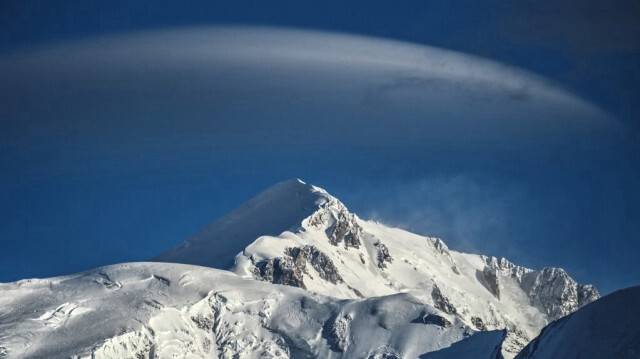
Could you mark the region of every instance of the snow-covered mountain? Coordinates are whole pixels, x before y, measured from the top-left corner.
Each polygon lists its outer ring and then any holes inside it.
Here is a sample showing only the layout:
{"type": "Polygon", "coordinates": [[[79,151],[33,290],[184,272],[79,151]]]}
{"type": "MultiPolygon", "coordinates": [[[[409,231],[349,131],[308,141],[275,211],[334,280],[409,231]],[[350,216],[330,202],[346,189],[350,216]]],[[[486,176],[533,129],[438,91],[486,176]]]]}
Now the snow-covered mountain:
{"type": "Polygon", "coordinates": [[[547,268],[537,271],[518,266],[506,260],[449,250],[442,240],[418,235],[403,230],[364,220],[349,212],[345,205],[322,189],[294,179],[275,185],[178,246],[158,256],[154,260],[204,265],[230,270],[243,277],[303,288],[313,292],[338,298],[353,299],[407,293],[479,330],[507,330],[508,335],[503,348],[504,357],[513,357],[549,322],[571,313],[600,297],[594,286],[577,284],[563,269],[547,268]]]}
{"type": "Polygon", "coordinates": [[[418,235],[359,218],[326,191],[296,179],[273,186],[176,247],[154,258],[157,263],[130,263],[110,266],[59,278],[25,280],[0,285],[0,358],[368,358],[513,358],[546,324],[572,313],[600,297],[594,286],[577,284],[563,269],[549,268],[534,270],[517,266],[507,260],[450,250],[442,240],[418,235]]]}
{"type": "Polygon", "coordinates": [[[529,343],[517,357],[518,359],[588,358],[606,358],[629,359],[640,358],[640,326],[638,322],[640,318],[640,285],[612,293],[570,315],[553,322],[544,328],[539,336],[529,343]]]}

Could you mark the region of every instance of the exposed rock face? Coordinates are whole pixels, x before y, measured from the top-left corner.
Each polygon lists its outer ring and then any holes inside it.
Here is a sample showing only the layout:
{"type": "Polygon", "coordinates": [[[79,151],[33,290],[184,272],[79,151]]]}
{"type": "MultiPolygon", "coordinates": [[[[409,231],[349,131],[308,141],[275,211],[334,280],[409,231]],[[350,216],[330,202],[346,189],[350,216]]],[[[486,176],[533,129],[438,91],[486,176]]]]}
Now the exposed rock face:
{"type": "Polygon", "coordinates": [[[331,227],[327,229],[327,234],[332,244],[337,245],[342,242],[344,243],[345,247],[359,248],[361,243],[360,238],[362,230],[359,225],[355,222],[353,214],[347,213],[341,211],[338,218],[331,227]]]}
{"type": "Polygon", "coordinates": [[[521,282],[523,276],[529,273],[533,272],[533,270],[516,265],[504,258],[498,259],[494,257],[481,256],[484,260],[487,266],[492,268],[496,270],[496,272],[504,276],[511,277],[515,279],[519,282],[521,282]]]}
{"type": "Polygon", "coordinates": [[[478,330],[485,331],[487,330],[487,328],[482,319],[478,317],[472,317],[471,319],[472,323],[478,330]]]}
{"type": "Polygon", "coordinates": [[[300,265],[300,263],[294,263],[293,259],[289,257],[284,257],[280,258],[272,258],[263,260],[256,263],[255,267],[256,269],[254,273],[258,279],[276,284],[287,285],[306,289],[303,279],[303,269],[300,265]]]}
{"type": "Polygon", "coordinates": [[[488,266],[483,269],[483,277],[491,293],[500,301],[500,291],[498,278],[496,273],[496,269],[488,266]]]}
{"type": "Polygon", "coordinates": [[[436,251],[437,252],[443,255],[450,257],[450,253],[447,245],[439,238],[433,238],[432,242],[431,240],[432,245],[436,251]]]}
{"type": "Polygon", "coordinates": [[[496,275],[508,276],[516,280],[529,298],[531,303],[547,315],[550,322],[574,312],[583,306],[601,297],[595,286],[578,284],[561,268],[546,268],[536,271],[518,266],[503,258],[499,260],[494,257],[483,257],[488,268],[495,271],[496,275]]]}
{"type": "Polygon", "coordinates": [[[460,273],[452,257],[448,247],[440,238],[435,238],[429,237],[428,242],[435,252],[441,256],[447,261],[451,264],[451,269],[454,273],[459,275],[460,273]]]}
{"type": "Polygon", "coordinates": [[[301,248],[288,248],[286,254],[289,255],[297,263],[299,267],[304,268],[306,263],[310,263],[311,265],[321,278],[333,284],[341,283],[344,282],[332,260],[324,253],[313,246],[308,245],[301,248]]]}
{"type": "Polygon", "coordinates": [[[587,304],[592,302],[600,297],[599,293],[592,285],[581,285],[576,282],[562,269],[556,268],[545,268],[540,271],[532,272],[523,277],[522,287],[528,295],[532,302],[536,306],[549,316],[550,320],[554,320],[572,313],[587,304]]]}
{"type": "Polygon", "coordinates": [[[357,223],[356,216],[348,211],[346,207],[341,202],[334,198],[321,205],[321,206],[309,219],[309,225],[319,228],[325,227],[326,234],[329,239],[330,243],[336,246],[343,242],[345,248],[353,247],[357,249],[361,244],[361,240],[363,231],[360,225],[357,223]]]}
{"type": "Polygon", "coordinates": [[[288,248],[285,252],[285,257],[264,259],[253,263],[255,264],[254,276],[258,279],[276,284],[287,285],[306,289],[304,282],[304,274],[307,273],[307,264],[308,262],[321,278],[334,284],[340,283],[344,282],[336,267],[329,257],[315,247],[310,245],[300,248],[288,248]]]}
{"type": "Polygon", "coordinates": [[[389,253],[388,248],[383,244],[379,241],[378,241],[374,243],[374,246],[378,249],[377,260],[378,268],[383,269],[387,268],[387,264],[385,263],[392,263],[393,259],[389,253]]]}
{"type": "Polygon", "coordinates": [[[457,310],[450,302],[448,298],[444,296],[438,286],[434,285],[431,295],[434,302],[434,307],[446,313],[451,314],[457,314],[457,310]]]}
{"type": "Polygon", "coordinates": [[[450,328],[452,324],[449,320],[441,316],[434,314],[427,314],[429,315],[425,315],[422,319],[423,323],[437,325],[446,328],[450,328]]]}
{"type": "MultiPolygon", "coordinates": [[[[330,349],[335,352],[345,352],[349,345],[349,325],[353,318],[347,314],[336,319],[333,323],[329,332],[326,336],[328,341],[330,344],[330,349]]],[[[327,329],[327,325],[325,323],[325,330],[327,329]]]]}
{"type": "Polygon", "coordinates": [[[507,354],[511,357],[514,357],[529,343],[530,339],[525,333],[518,329],[514,328],[510,329],[507,329],[505,338],[502,344],[502,351],[507,354]]]}
{"type": "Polygon", "coordinates": [[[202,330],[209,331],[213,329],[214,323],[212,317],[208,316],[205,316],[201,314],[196,314],[198,315],[191,316],[191,320],[195,323],[198,328],[202,330]]]}
{"type": "Polygon", "coordinates": [[[595,286],[589,284],[585,285],[578,284],[577,287],[579,308],[594,301],[600,298],[599,292],[595,286]]]}

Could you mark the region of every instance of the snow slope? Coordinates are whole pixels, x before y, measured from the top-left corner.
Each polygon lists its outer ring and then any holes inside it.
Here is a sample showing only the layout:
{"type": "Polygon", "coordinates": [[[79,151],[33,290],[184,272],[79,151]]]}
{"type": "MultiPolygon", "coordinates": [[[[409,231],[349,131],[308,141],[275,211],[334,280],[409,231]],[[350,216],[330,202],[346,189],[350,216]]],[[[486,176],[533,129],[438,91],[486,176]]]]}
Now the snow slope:
{"type": "Polygon", "coordinates": [[[543,329],[540,335],[531,342],[516,358],[520,359],[571,358],[604,358],[631,359],[640,358],[640,326],[638,322],[640,318],[640,285],[618,291],[604,297],[568,316],[553,322],[543,329]]]}
{"type": "Polygon", "coordinates": [[[437,359],[466,358],[470,359],[477,358],[501,359],[501,345],[495,345],[505,339],[506,335],[506,331],[486,331],[474,335],[454,344],[447,348],[437,351],[424,354],[419,357],[419,359],[437,359]]]}
{"type": "Polygon", "coordinates": [[[561,269],[547,268],[537,271],[517,266],[508,260],[451,251],[441,239],[420,236],[403,230],[364,220],[349,212],[345,205],[322,189],[295,179],[275,185],[230,214],[215,222],[197,235],[154,259],[206,265],[231,270],[241,276],[298,287],[332,297],[351,299],[408,293],[422,301],[458,318],[479,330],[508,330],[503,350],[504,357],[513,357],[549,322],[571,313],[600,296],[593,286],[578,284],[561,269]],[[222,242],[230,232],[234,237],[233,249],[222,242]],[[235,257],[233,264],[220,259],[220,253],[235,257]]]}
{"type": "MultiPolygon", "coordinates": [[[[352,300],[338,300],[299,289],[241,278],[232,273],[209,268],[169,263],[128,263],[105,267],[74,275],[49,279],[27,280],[0,285],[0,358],[301,358],[414,358],[447,347],[477,333],[456,317],[424,304],[408,294],[352,300]]],[[[499,347],[502,335],[492,335],[482,342],[490,348],[499,347]]]]}
{"type": "Polygon", "coordinates": [[[318,208],[316,202],[324,199],[323,193],[312,190],[307,190],[308,186],[297,180],[290,180],[275,185],[264,191],[254,198],[211,224],[194,236],[175,247],[153,258],[154,261],[184,263],[207,266],[217,268],[226,269],[232,266],[235,255],[262,235],[278,235],[285,230],[293,229],[318,208]]]}

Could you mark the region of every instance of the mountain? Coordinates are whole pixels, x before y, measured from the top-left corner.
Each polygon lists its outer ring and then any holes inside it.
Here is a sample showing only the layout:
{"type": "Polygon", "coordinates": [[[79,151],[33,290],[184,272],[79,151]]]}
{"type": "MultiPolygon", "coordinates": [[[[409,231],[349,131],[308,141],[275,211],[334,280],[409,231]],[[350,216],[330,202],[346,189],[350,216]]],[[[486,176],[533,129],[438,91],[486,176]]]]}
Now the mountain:
{"type": "Polygon", "coordinates": [[[362,219],[350,212],[344,204],[321,188],[293,179],[273,186],[176,247],[158,256],[154,260],[203,265],[231,270],[242,277],[297,287],[336,298],[353,299],[408,293],[423,302],[460,319],[466,324],[480,330],[508,330],[503,349],[504,357],[514,357],[547,323],[562,317],[599,298],[599,293],[593,286],[577,284],[563,269],[549,268],[534,270],[515,265],[507,260],[449,250],[441,239],[422,236],[362,219]]]}
{"type": "Polygon", "coordinates": [[[539,336],[529,343],[517,357],[519,359],[573,358],[610,358],[625,359],[640,358],[640,326],[637,322],[640,318],[640,285],[618,291],[604,297],[570,315],[553,322],[544,328],[539,336]]]}
{"type": "Polygon", "coordinates": [[[326,191],[296,179],[276,184],[179,245],[153,258],[155,262],[118,264],[68,276],[0,284],[0,358],[290,358],[453,358],[513,358],[546,325],[577,311],[600,298],[594,286],[578,284],[562,269],[550,268],[531,270],[502,259],[450,250],[441,239],[426,237],[359,218],[326,191]]]}

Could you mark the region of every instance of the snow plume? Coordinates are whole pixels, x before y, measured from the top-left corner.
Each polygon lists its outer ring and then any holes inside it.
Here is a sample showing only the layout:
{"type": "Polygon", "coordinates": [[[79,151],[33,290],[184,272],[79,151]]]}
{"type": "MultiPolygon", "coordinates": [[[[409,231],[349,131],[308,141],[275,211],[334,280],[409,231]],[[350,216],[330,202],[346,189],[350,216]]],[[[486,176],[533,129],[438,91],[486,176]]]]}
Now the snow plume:
{"type": "MultiPolygon", "coordinates": [[[[441,237],[454,249],[470,252],[490,252],[498,247],[503,247],[505,240],[510,234],[510,222],[514,219],[510,213],[525,199],[526,193],[525,189],[514,184],[505,184],[471,175],[460,174],[452,176],[435,176],[412,182],[389,186],[381,192],[375,209],[365,213],[365,217],[429,236],[441,237]]],[[[507,252],[514,249],[506,248],[507,252]]]]}

